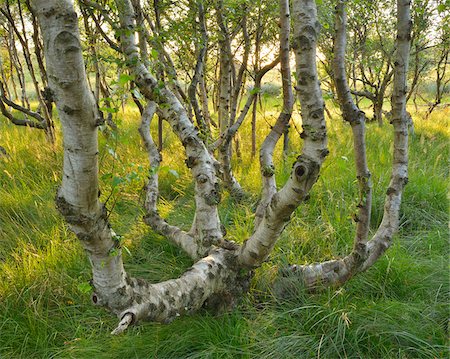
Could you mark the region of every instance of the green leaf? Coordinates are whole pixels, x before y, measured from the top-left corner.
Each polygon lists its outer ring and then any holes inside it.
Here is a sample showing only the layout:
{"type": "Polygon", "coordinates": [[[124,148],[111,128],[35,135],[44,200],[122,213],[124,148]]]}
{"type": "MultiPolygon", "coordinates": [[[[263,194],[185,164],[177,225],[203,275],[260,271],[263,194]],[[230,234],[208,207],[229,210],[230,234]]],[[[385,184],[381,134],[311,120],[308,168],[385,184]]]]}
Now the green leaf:
{"type": "Polygon", "coordinates": [[[118,83],[122,86],[126,84],[128,82],[132,81],[133,79],[133,77],[129,75],[125,74],[121,74],[119,77],[118,83]]]}
{"type": "Polygon", "coordinates": [[[102,181],[103,180],[108,180],[112,178],[112,173],[106,173],[104,174],[100,177],[102,181]]]}
{"type": "Polygon", "coordinates": [[[123,178],[116,176],[114,176],[112,182],[112,186],[115,187],[124,182],[123,178]]]}
{"type": "Polygon", "coordinates": [[[109,251],[109,256],[114,257],[118,255],[119,254],[119,250],[116,248],[114,248],[109,251]]]}
{"type": "Polygon", "coordinates": [[[91,292],[92,290],[92,286],[88,283],[90,282],[82,282],[77,285],[77,288],[81,293],[86,294],[91,292]]]}
{"type": "Polygon", "coordinates": [[[150,54],[152,58],[156,60],[157,59],[159,54],[157,50],[153,49],[152,49],[150,54]]]}
{"type": "Polygon", "coordinates": [[[170,169],[170,167],[166,165],[162,166],[159,167],[159,172],[162,173],[167,173],[170,169]]]}
{"type": "Polygon", "coordinates": [[[103,111],[110,113],[116,113],[120,110],[118,108],[106,107],[101,107],[99,108],[102,112],[103,111]]]}

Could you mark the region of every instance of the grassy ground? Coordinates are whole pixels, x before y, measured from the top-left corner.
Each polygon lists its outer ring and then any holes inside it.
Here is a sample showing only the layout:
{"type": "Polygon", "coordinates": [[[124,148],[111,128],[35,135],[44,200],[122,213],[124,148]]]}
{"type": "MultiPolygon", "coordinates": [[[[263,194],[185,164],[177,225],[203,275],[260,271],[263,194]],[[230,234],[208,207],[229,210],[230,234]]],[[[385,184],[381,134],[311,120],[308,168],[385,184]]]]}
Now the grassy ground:
{"type": "MultiPolygon", "coordinates": [[[[268,358],[448,358],[449,302],[449,280],[448,261],[449,247],[447,186],[449,157],[447,108],[435,113],[427,122],[415,115],[416,134],[410,140],[410,181],[405,191],[401,217],[401,228],[393,246],[376,265],[341,288],[307,295],[298,287],[283,283],[274,288],[272,284],[279,268],[288,263],[305,263],[345,255],[351,249],[354,228],[351,219],[356,203],[356,193],[350,130],[338,117],[330,121],[330,153],[309,202],[301,206],[279,241],[269,261],[256,271],[251,290],[235,310],[217,315],[202,311],[192,316],[180,318],[169,324],[144,323],[117,337],[109,334],[118,321],[110,314],[91,305],[85,284],[90,278],[89,264],[80,247],[54,208],[53,200],[60,180],[62,155],[60,143],[54,152],[46,143],[42,132],[0,124],[0,142],[11,156],[0,161],[0,358],[210,358],[223,357],[268,358]]],[[[192,263],[186,256],[142,224],[140,207],[146,162],[136,130],[138,117],[134,110],[128,109],[117,136],[101,134],[102,198],[112,210],[110,218],[116,231],[123,235],[130,254],[125,254],[126,268],[132,274],[155,282],[179,276],[192,263]]],[[[193,206],[191,181],[183,165],[181,147],[166,130],[161,177],[161,212],[177,225],[188,226],[192,218],[193,206]]],[[[242,204],[235,204],[225,194],[221,209],[221,217],[228,230],[229,237],[241,242],[252,232],[253,214],[260,184],[258,165],[250,156],[249,131],[247,126],[241,134],[243,156],[236,164],[236,174],[250,195],[242,204]]],[[[382,203],[389,178],[392,144],[391,127],[387,124],[382,128],[368,124],[368,154],[374,182],[374,200],[372,231],[376,230],[382,215],[382,203]]],[[[259,142],[275,119],[278,104],[268,99],[268,106],[259,115],[259,142]]],[[[291,131],[293,155],[284,162],[279,158],[277,176],[280,183],[287,177],[296,151],[300,145],[294,125],[291,131]]]]}

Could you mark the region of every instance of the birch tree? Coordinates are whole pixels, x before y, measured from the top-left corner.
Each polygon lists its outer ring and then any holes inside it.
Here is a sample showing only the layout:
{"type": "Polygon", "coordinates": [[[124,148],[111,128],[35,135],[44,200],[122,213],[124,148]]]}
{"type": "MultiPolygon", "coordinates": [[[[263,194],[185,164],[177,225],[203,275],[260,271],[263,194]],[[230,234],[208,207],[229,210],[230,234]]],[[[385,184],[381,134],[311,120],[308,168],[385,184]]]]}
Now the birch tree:
{"type": "MultiPolygon", "coordinates": [[[[324,105],[316,68],[316,50],[319,28],[315,0],[294,0],[292,4],[293,44],[296,60],[296,91],[301,107],[303,144],[286,183],[277,184],[274,175],[273,150],[285,128],[291,110],[292,96],[285,90],[283,113],[264,142],[260,152],[263,182],[262,198],[252,236],[242,239],[242,246],[226,239],[218,214],[220,194],[217,162],[207,148],[189,117],[187,109],[172,90],[150,72],[137,45],[134,8],[130,0],[115,0],[120,20],[118,41],[129,71],[146,102],[139,130],[149,158],[149,179],[146,186],[145,221],[148,225],[184,250],[196,263],[178,278],[154,284],[127,275],[122,259],[120,240],[109,223],[105,206],[98,199],[98,122],[95,101],[88,85],[82,54],[77,15],[70,0],[33,0],[44,41],[44,50],[50,87],[53,91],[64,134],[64,158],[62,182],[56,197],[57,207],[85,249],[92,267],[93,304],[105,307],[118,316],[119,323],[113,334],[121,333],[131,325],[143,320],[167,322],[179,316],[196,310],[204,305],[230,306],[247,289],[251,275],[267,258],[294,212],[308,197],[328,153],[326,123],[324,119],[324,105]],[[162,159],[148,128],[155,114],[168,123],[184,147],[187,165],[195,185],[195,215],[190,231],[185,231],[167,222],[158,212],[158,171],[162,159]]],[[[407,142],[408,136],[405,107],[406,83],[410,34],[409,0],[397,0],[397,48],[394,75],[393,107],[394,147],[392,174],[385,201],[383,221],[372,239],[368,240],[371,186],[364,141],[364,116],[351,101],[342,66],[342,52],[345,47],[345,13],[342,0],[338,5],[335,47],[335,68],[344,118],[351,124],[355,140],[356,166],[361,199],[354,249],[348,257],[306,266],[299,265],[289,268],[308,289],[342,284],[353,275],[369,268],[389,246],[397,229],[402,191],[407,181],[407,142]]],[[[280,2],[282,10],[281,35],[282,66],[286,83],[289,79],[286,42],[290,15],[288,2],[284,0],[280,2]]]]}

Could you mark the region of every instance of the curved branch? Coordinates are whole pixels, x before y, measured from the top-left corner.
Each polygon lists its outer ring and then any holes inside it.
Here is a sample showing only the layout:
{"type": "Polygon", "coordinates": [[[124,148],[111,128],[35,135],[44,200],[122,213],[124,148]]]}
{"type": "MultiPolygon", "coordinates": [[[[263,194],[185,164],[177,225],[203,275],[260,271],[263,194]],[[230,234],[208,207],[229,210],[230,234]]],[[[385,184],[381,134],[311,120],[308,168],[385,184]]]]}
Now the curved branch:
{"type": "Polygon", "coordinates": [[[359,186],[359,195],[358,212],[355,219],[356,223],[355,250],[359,248],[358,244],[364,244],[367,240],[369,231],[372,200],[372,192],[371,175],[367,163],[365,136],[365,124],[366,118],[364,113],[354,104],[346,76],[345,65],[346,30],[347,17],[345,7],[345,1],[339,0],[336,7],[335,22],[336,33],[334,43],[334,49],[333,70],[338,100],[342,111],[344,120],[351,125],[353,134],[356,174],[359,186]]]}
{"type": "Polygon", "coordinates": [[[171,125],[172,129],[181,141],[186,151],[186,165],[191,169],[195,184],[195,193],[196,211],[191,233],[202,243],[209,247],[222,241],[222,233],[217,208],[220,198],[219,184],[216,175],[215,160],[208,152],[203,142],[199,137],[198,132],[190,120],[186,110],[175,95],[164,85],[159,82],[150,73],[140,59],[138,48],[135,43],[134,30],[134,15],[133,8],[129,0],[115,0],[119,10],[121,29],[121,43],[130,71],[135,77],[134,81],[142,93],[148,100],[156,102],[159,107],[159,114],[171,125]]]}
{"type": "MultiPolygon", "coordinates": [[[[95,304],[106,307],[120,316],[120,323],[113,333],[117,334],[125,330],[131,324],[143,319],[167,322],[186,312],[198,309],[208,300],[214,301],[214,297],[218,297],[222,303],[225,298],[231,298],[245,287],[247,281],[240,274],[236,261],[235,248],[218,248],[210,251],[209,255],[197,262],[179,278],[155,284],[128,277],[124,269],[118,237],[111,229],[105,207],[98,200],[98,141],[95,111],[95,101],[88,86],[78,28],[78,20],[71,1],[55,0],[35,0],[36,9],[46,46],[45,54],[49,76],[49,85],[55,92],[56,102],[64,133],[64,163],[62,184],[56,199],[58,208],[73,232],[77,235],[86,251],[92,267],[94,292],[91,298],[95,304]],[[67,63],[71,64],[71,72],[67,72],[67,63]]],[[[207,153],[203,145],[200,150],[190,143],[196,140],[190,129],[176,128],[178,134],[186,145],[188,155],[196,149],[207,153]]],[[[146,133],[155,104],[151,103],[146,112],[142,133],[146,133]]],[[[149,138],[144,136],[152,157],[156,157],[154,149],[149,138]]],[[[162,104],[170,104],[167,93],[158,98],[162,104]]],[[[184,126],[184,120],[170,119],[175,126],[184,126]]],[[[193,172],[205,175],[206,171],[196,170],[194,165],[193,172]]],[[[155,165],[160,161],[157,156],[155,165]]]]}
{"type": "Polygon", "coordinates": [[[359,91],[351,90],[351,94],[352,94],[359,97],[364,97],[372,101],[374,101],[376,100],[376,96],[372,93],[368,91],[359,91]]]}
{"type": "Polygon", "coordinates": [[[25,126],[33,128],[42,129],[46,129],[47,127],[45,122],[43,123],[38,123],[34,121],[30,121],[29,119],[19,119],[11,114],[4,105],[3,98],[1,98],[0,101],[0,112],[7,118],[15,125],[21,126],[25,126]]]}
{"type": "MultiPolygon", "coordinates": [[[[15,119],[15,121],[23,121],[27,123],[26,126],[35,127],[42,129],[46,128],[47,126],[46,120],[38,113],[31,110],[25,107],[19,105],[10,100],[5,96],[7,96],[5,88],[3,82],[0,81],[0,100],[5,104],[11,107],[16,110],[36,119],[40,123],[35,123],[35,125],[31,125],[32,121],[26,120],[21,120],[15,119]]],[[[2,107],[2,113],[12,121],[13,123],[18,124],[13,121],[10,117],[5,114],[2,107]]]]}
{"type": "Polygon", "coordinates": [[[214,305],[214,297],[216,296],[222,304],[232,304],[227,302],[227,297],[230,301],[246,287],[246,279],[239,276],[237,268],[233,269],[236,258],[231,252],[224,249],[217,249],[206,257],[198,261],[179,278],[155,284],[151,284],[133,279],[129,279],[130,286],[134,289],[134,297],[128,307],[119,314],[120,322],[114,333],[118,333],[130,325],[142,320],[148,320],[167,323],[184,314],[190,313],[202,307],[207,300],[210,305],[214,305]]]}
{"type": "Polygon", "coordinates": [[[391,179],[386,195],[382,222],[372,239],[366,243],[358,235],[367,233],[368,229],[364,225],[357,229],[357,235],[354,250],[347,256],[341,259],[308,265],[291,267],[291,272],[300,277],[307,288],[313,288],[319,286],[328,286],[342,284],[355,274],[367,270],[390,247],[394,235],[398,228],[400,206],[403,189],[407,182],[408,154],[408,116],[406,110],[406,76],[409,57],[410,35],[411,24],[410,17],[410,0],[397,0],[397,50],[394,68],[394,86],[392,98],[392,122],[394,129],[394,149],[391,179]]]}
{"type": "Polygon", "coordinates": [[[159,193],[158,172],[161,160],[160,154],[154,142],[150,132],[150,127],[152,119],[157,107],[155,102],[149,102],[141,115],[141,125],[138,129],[148,154],[150,165],[148,180],[146,186],[146,196],[144,206],[146,213],[144,219],[145,223],[151,226],[154,230],[182,248],[192,259],[197,259],[199,255],[205,252],[205,248],[199,249],[194,239],[188,234],[177,227],[169,224],[159,215],[157,208],[157,204],[159,193]]]}
{"type": "Polygon", "coordinates": [[[275,167],[273,161],[273,153],[276,145],[283,134],[288,128],[293,109],[294,99],[291,80],[290,61],[290,48],[289,44],[290,36],[290,12],[288,0],[280,0],[280,50],[283,96],[283,109],[278,118],[275,124],[265,139],[260,149],[260,169],[262,180],[262,193],[260,202],[256,210],[255,227],[258,226],[264,214],[265,209],[277,191],[275,175],[275,167]]]}
{"type": "Polygon", "coordinates": [[[303,130],[301,136],[304,141],[302,152],[295,162],[289,179],[280,191],[274,195],[265,210],[263,218],[253,234],[244,244],[239,255],[239,260],[242,265],[250,268],[259,266],[268,256],[279,236],[288,222],[293,211],[306,199],[311,188],[317,180],[321,166],[328,153],[326,126],[324,118],[324,103],[318,79],[316,64],[316,50],[319,27],[315,0],[295,0],[293,4],[293,20],[299,25],[295,27],[293,47],[296,57],[298,82],[296,87],[302,110],[303,130]]]}
{"type": "Polygon", "coordinates": [[[391,245],[393,236],[397,230],[398,226],[400,207],[403,189],[408,180],[408,116],[406,111],[407,77],[407,73],[409,61],[410,41],[410,35],[412,24],[410,14],[410,0],[397,0],[397,30],[396,53],[394,71],[393,91],[391,100],[392,106],[392,118],[391,122],[394,128],[394,148],[391,180],[386,195],[383,218],[381,224],[373,238],[368,244],[368,249],[369,255],[363,266],[362,270],[369,268],[384,252],[391,245]]]}

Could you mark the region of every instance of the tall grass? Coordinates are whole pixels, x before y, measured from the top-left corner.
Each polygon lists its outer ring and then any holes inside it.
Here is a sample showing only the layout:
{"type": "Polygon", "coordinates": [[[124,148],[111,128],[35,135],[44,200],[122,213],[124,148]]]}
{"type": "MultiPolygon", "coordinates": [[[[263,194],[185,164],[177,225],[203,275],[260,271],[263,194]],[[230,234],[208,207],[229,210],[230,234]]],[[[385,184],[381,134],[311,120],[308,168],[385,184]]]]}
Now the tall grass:
{"type": "MultiPolygon", "coordinates": [[[[117,320],[104,310],[93,307],[83,285],[90,277],[90,268],[81,248],[54,208],[53,200],[60,181],[62,157],[61,142],[51,149],[40,132],[8,125],[3,122],[0,126],[0,143],[11,157],[0,159],[0,358],[185,358],[313,358],[433,358],[448,357],[449,282],[448,261],[449,247],[447,186],[448,156],[448,108],[437,112],[427,121],[421,120],[421,114],[414,114],[416,133],[410,140],[410,183],[406,187],[402,209],[400,230],[393,246],[375,266],[339,289],[329,289],[320,293],[306,294],[300,286],[287,279],[273,286],[278,269],[289,263],[307,263],[345,255],[351,249],[354,227],[351,219],[355,210],[357,193],[353,163],[351,131],[337,114],[329,121],[330,153],[309,201],[301,206],[284,232],[268,262],[256,271],[250,291],[233,311],[214,315],[205,311],[164,324],[144,323],[117,337],[108,335],[117,320]]],[[[147,163],[137,132],[138,113],[127,106],[121,116],[119,134],[100,133],[101,197],[111,211],[110,219],[116,232],[123,235],[130,254],[125,253],[126,268],[131,274],[156,282],[179,276],[192,263],[182,252],[142,224],[142,191],[147,163]]],[[[193,216],[192,183],[184,164],[182,147],[165,127],[160,210],[173,223],[188,228],[193,216]]],[[[231,239],[241,242],[252,233],[253,211],[257,203],[260,185],[258,163],[246,149],[250,148],[250,128],[248,124],[241,130],[242,158],[235,160],[235,172],[249,195],[242,204],[236,204],[225,193],[219,214],[231,239]]],[[[369,161],[374,183],[374,202],[371,232],[375,231],[381,219],[383,203],[391,164],[392,138],[390,125],[381,128],[369,123],[367,140],[369,161]]],[[[283,160],[280,147],[276,148],[277,180],[283,184],[301,145],[296,129],[300,129],[299,116],[296,112],[291,130],[291,154],[283,160]]],[[[265,110],[259,110],[257,136],[259,144],[275,120],[280,106],[278,99],[265,98],[265,110]]]]}

